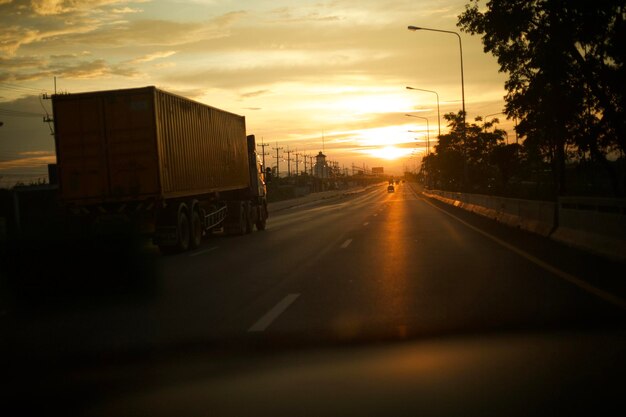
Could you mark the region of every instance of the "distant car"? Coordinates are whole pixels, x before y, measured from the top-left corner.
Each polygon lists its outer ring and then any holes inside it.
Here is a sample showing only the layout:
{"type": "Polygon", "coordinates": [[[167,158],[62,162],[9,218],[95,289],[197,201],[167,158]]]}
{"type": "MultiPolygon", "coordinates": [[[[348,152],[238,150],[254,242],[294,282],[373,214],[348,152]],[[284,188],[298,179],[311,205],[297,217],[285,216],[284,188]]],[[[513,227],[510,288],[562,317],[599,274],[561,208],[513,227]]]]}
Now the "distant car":
{"type": "Polygon", "coordinates": [[[387,187],[387,191],[390,192],[395,192],[395,190],[394,185],[390,185],[387,187]]]}

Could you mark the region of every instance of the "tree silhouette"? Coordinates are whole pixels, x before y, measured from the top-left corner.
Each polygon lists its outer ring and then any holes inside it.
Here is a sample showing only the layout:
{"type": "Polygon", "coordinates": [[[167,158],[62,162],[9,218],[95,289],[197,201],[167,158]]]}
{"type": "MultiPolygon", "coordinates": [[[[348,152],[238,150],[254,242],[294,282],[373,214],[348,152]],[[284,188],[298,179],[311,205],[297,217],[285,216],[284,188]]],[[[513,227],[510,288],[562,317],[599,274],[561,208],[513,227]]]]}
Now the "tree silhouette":
{"type": "MultiPolygon", "coordinates": [[[[423,174],[426,178],[427,184],[444,189],[458,191],[462,189],[465,169],[469,179],[463,191],[478,192],[488,192],[497,178],[497,168],[492,162],[491,153],[502,144],[506,135],[505,131],[496,128],[492,131],[486,131],[485,126],[475,123],[463,125],[463,113],[447,113],[443,117],[448,123],[449,133],[440,135],[438,143],[435,147],[435,152],[422,160],[423,174]]],[[[474,122],[482,122],[482,118],[477,117],[474,122]]],[[[488,123],[489,127],[493,126],[495,122],[488,123]]]]}
{"type": "Polygon", "coordinates": [[[626,148],[626,85],[623,81],[626,77],[624,43],[626,36],[626,0],[573,1],[559,0],[494,0],[481,7],[480,0],[471,0],[459,17],[458,26],[465,32],[481,35],[485,51],[497,57],[500,69],[510,76],[504,85],[507,91],[505,112],[508,116],[519,118],[518,133],[527,137],[524,146],[551,163],[556,195],[566,192],[565,169],[568,147],[575,147],[578,152],[591,158],[607,169],[615,193],[624,195],[625,164],[610,164],[609,159],[623,158],[626,148]],[[615,167],[622,167],[618,173],[615,167]]]}

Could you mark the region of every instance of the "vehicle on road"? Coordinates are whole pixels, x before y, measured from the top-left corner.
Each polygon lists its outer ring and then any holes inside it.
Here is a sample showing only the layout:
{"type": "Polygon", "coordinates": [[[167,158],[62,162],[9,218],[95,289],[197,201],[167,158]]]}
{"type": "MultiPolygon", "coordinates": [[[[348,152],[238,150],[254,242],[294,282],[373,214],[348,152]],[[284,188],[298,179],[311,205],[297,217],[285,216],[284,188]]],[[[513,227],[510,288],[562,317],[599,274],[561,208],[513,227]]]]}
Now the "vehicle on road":
{"type": "Polygon", "coordinates": [[[394,185],[388,185],[387,190],[388,193],[395,192],[395,188],[394,185]]]}
{"type": "Polygon", "coordinates": [[[86,218],[88,224],[105,224],[120,216],[140,230],[152,234],[154,243],[165,253],[180,252],[199,247],[203,234],[219,227],[232,234],[250,233],[255,225],[258,230],[264,230],[268,214],[263,170],[258,161],[254,135],[246,136],[245,118],[150,86],[140,88],[52,95],[60,202],[74,215],[86,218]]]}

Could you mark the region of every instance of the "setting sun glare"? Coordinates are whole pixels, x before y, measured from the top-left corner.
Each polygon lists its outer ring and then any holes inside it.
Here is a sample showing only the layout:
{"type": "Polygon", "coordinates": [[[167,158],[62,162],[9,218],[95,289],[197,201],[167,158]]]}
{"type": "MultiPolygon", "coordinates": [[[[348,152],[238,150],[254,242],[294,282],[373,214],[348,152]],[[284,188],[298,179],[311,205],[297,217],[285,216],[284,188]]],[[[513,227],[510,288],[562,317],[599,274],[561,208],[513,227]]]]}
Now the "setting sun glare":
{"type": "MultiPolygon", "coordinates": [[[[231,2],[200,0],[126,2],[122,0],[21,2],[0,0],[0,25],[7,29],[6,42],[0,45],[1,72],[0,77],[0,160],[0,186],[48,176],[47,162],[56,156],[50,125],[39,120],[54,120],[50,101],[41,99],[57,93],[74,93],[154,86],[159,89],[245,117],[247,133],[274,147],[310,155],[323,151],[330,160],[343,166],[385,166],[385,172],[402,174],[412,153],[422,154],[414,139],[429,131],[432,145],[438,128],[438,103],[433,94],[405,89],[407,85],[434,91],[441,97],[441,115],[461,110],[461,94],[456,44],[444,35],[406,31],[409,22],[427,22],[433,27],[454,28],[467,0],[439,0],[415,7],[415,2],[400,0],[392,6],[375,1],[316,2],[269,0],[231,2]],[[408,120],[406,113],[421,115],[429,119],[430,127],[421,120],[408,120]],[[38,152],[49,159],[34,160],[29,152],[38,152]]],[[[502,111],[504,75],[498,73],[497,60],[484,54],[480,38],[463,34],[463,50],[468,62],[465,73],[468,118],[502,111]]],[[[269,164],[285,156],[272,154],[269,164]]]]}
{"type": "Polygon", "coordinates": [[[395,160],[399,158],[405,157],[409,155],[413,152],[413,149],[407,148],[400,148],[393,146],[385,146],[385,147],[366,150],[365,152],[374,157],[383,159],[388,160],[395,160]]]}

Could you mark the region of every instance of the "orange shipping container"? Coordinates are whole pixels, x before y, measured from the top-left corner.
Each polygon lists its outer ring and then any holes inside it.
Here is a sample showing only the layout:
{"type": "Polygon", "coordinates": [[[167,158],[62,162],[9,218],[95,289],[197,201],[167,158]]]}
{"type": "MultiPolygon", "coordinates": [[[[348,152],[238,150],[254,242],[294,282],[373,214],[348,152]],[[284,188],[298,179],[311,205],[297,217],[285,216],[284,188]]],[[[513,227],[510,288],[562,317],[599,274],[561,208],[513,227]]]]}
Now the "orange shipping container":
{"type": "Polygon", "coordinates": [[[53,106],[60,195],[63,201],[76,204],[93,204],[151,199],[179,198],[247,188],[250,182],[244,117],[208,106],[152,87],[84,93],[53,96],[53,106]]]}

